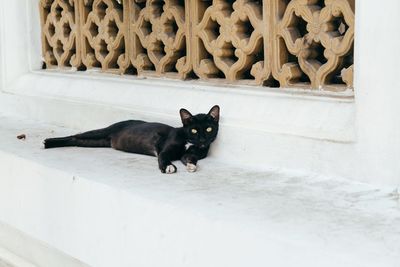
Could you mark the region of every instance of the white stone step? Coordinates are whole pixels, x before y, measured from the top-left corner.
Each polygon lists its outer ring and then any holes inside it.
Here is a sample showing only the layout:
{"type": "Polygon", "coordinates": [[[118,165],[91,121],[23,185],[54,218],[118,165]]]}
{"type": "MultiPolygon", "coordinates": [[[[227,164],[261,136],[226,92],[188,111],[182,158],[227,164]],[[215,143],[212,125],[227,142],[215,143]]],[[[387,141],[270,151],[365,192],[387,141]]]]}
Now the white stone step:
{"type": "Polygon", "coordinates": [[[0,247],[0,267],[38,267],[28,262],[22,258],[12,253],[5,249],[0,247]]]}
{"type": "MultiPolygon", "coordinates": [[[[377,267],[398,267],[400,263],[400,197],[395,188],[383,188],[339,179],[296,173],[284,173],[277,170],[266,171],[245,169],[216,161],[212,157],[200,162],[199,172],[187,173],[181,164],[177,162],[178,174],[166,175],[158,172],[156,158],[120,152],[108,149],[68,148],[44,150],[40,142],[46,137],[73,134],[73,130],[16,118],[0,116],[0,221],[15,228],[29,236],[92,267],[130,267],[134,266],[191,267],[263,267],[268,266],[291,267],[295,266],[320,267],[377,267]],[[26,134],[26,140],[19,140],[15,137],[20,134],[26,134]]],[[[44,260],[38,266],[48,266],[44,260]]],[[[33,255],[22,255],[29,259],[33,255]]]]}

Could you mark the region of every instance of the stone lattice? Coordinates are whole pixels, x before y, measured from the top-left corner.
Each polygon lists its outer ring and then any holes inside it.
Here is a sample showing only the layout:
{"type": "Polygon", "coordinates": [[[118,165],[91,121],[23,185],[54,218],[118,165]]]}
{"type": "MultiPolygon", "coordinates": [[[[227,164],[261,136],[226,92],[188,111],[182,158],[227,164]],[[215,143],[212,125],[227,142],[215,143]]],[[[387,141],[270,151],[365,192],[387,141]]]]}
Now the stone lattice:
{"type": "Polygon", "coordinates": [[[104,71],[120,73],[125,73],[129,66],[129,58],[127,53],[128,41],[128,21],[125,17],[127,12],[125,11],[126,5],[120,1],[114,0],[80,0],[81,10],[82,52],[82,59],[84,64],[88,69],[95,68],[100,68],[104,71]]]}
{"type": "Polygon", "coordinates": [[[268,68],[264,68],[264,56],[268,51],[264,46],[264,38],[266,26],[263,20],[263,7],[260,1],[245,0],[229,1],[218,0],[210,1],[196,0],[194,21],[195,25],[193,30],[194,42],[194,69],[196,74],[203,79],[216,78],[224,78],[230,82],[235,82],[243,80],[252,83],[248,80],[255,80],[255,83],[261,84],[268,78],[269,74],[268,68]]]}
{"type": "Polygon", "coordinates": [[[299,87],[324,88],[338,90],[346,87],[339,85],[345,83],[348,87],[352,86],[353,67],[352,62],[354,31],[354,0],[352,3],[347,0],[295,0],[289,1],[281,0],[275,2],[279,20],[274,23],[274,35],[271,39],[272,45],[275,49],[274,58],[273,74],[282,87],[294,86],[299,87]],[[279,13],[280,9],[285,12],[279,13]]]}
{"type": "Polygon", "coordinates": [[[131,17],[130,22],[131,46],[131,62],[140,75],[151,75],[181,78],[186,78],[191,71],[190,38],[189,13],[185,6],[188,6],[184,0],[180,1],[176,0],[150,0],[146,1],[136,0],[130,0],[131,17]]]}
{"type": "Polygon", "coordinates": [[[144,76],[169,77],[183,79],[194,78],[221,82],[271,86],[320,89],[338,91],[353,87],[354,11],[354,0],[97,0],[40,0],[42,28],[43,58],[48,68],[62,68],[75,67],[80,70],[97,68],[107,72],[136,74],[144,76]]]}
{"type": "Polygon", "coordinates": [[[40,0],[40,10],[42,30],[42,55],[47,68],[69,68],[73,67],[78,68],[81,64],[81,57],[80,52],[81,50],[79,37],[80,33],[78,7],[75,0],[40,0]]]}

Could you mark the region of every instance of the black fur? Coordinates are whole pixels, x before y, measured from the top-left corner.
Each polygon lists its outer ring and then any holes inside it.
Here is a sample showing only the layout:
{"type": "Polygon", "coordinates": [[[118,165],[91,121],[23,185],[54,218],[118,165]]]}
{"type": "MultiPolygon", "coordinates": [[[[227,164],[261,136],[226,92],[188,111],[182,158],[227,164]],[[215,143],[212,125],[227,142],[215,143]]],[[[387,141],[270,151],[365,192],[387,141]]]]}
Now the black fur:
{"type": "Polygon", "coordinates": [[[212,107],[208,114],[198,114],[193,116],[185,109],[180,109],[180,116],[184,127],[176,128],[160,123],[154,123],[136,120],[130,120],[116,123],[106,128],[90,131],[76,135],[58,138],[49,138],[44,141],[44,145],[46,149],[51,148],[71,146],[86,147],[110,147],[122,151],[153,156],[157,156],[159,168],[163,173],[168,172],[176,172],[176,167],[171,161],[180,160],[187,166],[188,164],[197,165],[198,160],[205,158],[207,156],[211,143],[217,138],[220,108],[217,106],[212,107]]]}

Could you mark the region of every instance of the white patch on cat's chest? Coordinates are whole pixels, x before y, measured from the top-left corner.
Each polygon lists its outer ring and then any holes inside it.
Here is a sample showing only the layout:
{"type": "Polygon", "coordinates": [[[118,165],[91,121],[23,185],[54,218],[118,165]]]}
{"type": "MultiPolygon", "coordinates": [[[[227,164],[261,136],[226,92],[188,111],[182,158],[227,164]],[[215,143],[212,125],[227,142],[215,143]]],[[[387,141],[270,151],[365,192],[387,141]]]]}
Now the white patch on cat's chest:
{"type": "Polygon", "coordinates": [[[195,146],[193,144],[188,142],[187,144],[186,142],[185,149],[188,150],[191,146],[195,146]]]}

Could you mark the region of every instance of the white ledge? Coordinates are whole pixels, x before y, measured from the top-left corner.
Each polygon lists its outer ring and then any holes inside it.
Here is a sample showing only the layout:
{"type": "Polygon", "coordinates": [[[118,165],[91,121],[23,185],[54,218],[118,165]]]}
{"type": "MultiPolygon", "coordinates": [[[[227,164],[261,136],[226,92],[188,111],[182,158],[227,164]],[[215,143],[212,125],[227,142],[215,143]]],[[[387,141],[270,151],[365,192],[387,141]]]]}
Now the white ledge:
{"type": "Polygon", "coordinates": [[[265,88],[237,87],[224,85],[219,87],[196,83],[154,79],[140,79],[93,73],[65,73],[38,71],[19,76],[3,90],[0,100],[1,110],[9,114],[25,116],[36,120],[76,129],[80,131],[103,127],[117,121],[128,119],[141,119],[149,121],[159,121],[177,126],[179,122],[178,110],[182,107],[187,107],[192,113],[207,112],[212,105],[217,104],[221,105],[221,118],[219,138],[213,147],[213,155],[220,161],[263,168],[274,167],[295,170],[299,169],[324,174],[332,174],[359,180],[369,180],[360,176],[358,170],[354,166],[358,161],[355,115],[355,104],[352,97],[338,94],[323,95],[312,95],[311,92],[265,88]]]}
{"type": "Polygon", "coordinates": [[[399,195],[388,188],[380,188],[338,179],[267,171],[244,169],[214,162],[212,157],[200,162],[199,172],[193,174],[185,172],[183,166],[177,162],[179,172],[175,175],[163,175],[158,172],[155,158],[119,152],[109,149],[66,148],[47,150],[41,149],[41,140],[46,137],[73,133],[73,130],[3,116],[0,131],[0,221],[9,224],[30,236],[91,266],[100,267],[163,266],[186,267],[222,266],[241,267],[282,266],[335,267],[339,266],[364,267],[374,266],[397,267],[400,259],[400,212],[398,208],[399,195]],[[16,136],[22,133],[28,135],[25,141],[17,140],[16,136]]]}
{"type": "MultiPolygon", "coordinates": [[[[198,82],[186,82],[161,79],[143,79],[125,76],[121,77],[88,72],[82,73],[73,72],[69,73],[62,73],[54,71],[36,71],[29,74],[20,76],[13,84],[5,89],[7,93],[59,101],[58,105],[68,106],[73,104],[78,113],[85,113],[83,109],[93,109],[95,113],[107,110],[116,113],[148,119],[164,119],[176,124],[177,110],[183,106],[191,109],[195,112],[206,112],[213,104],[219,104],[222,109],[222,124],[231,127],[251,130],[255,132],[264,132],[346,143],[355,142],[354,117],[354,103],[351,92],[337,94],[328,92],[305,90],[262,88],[224,85],[217,86],[198,82]]],[[[56,121],[49,115],[40,119],[61,123],[72,126],[67,117],[59,116],[56,121]]],[[[83,124],[88,126],[84,116],[80,116],[80,120],[75,120],[74,125],[83,124]]],[[[110,123],[107,119],[103,120],[97,116],[96,123],[101,124],[110,123]]],[[[51,109],[46,113],[52,113],[51,109]]]]}

